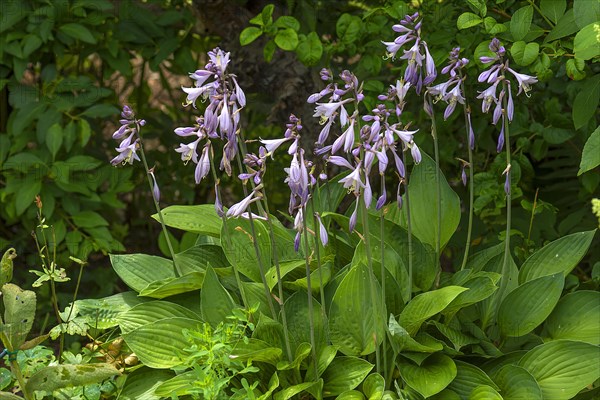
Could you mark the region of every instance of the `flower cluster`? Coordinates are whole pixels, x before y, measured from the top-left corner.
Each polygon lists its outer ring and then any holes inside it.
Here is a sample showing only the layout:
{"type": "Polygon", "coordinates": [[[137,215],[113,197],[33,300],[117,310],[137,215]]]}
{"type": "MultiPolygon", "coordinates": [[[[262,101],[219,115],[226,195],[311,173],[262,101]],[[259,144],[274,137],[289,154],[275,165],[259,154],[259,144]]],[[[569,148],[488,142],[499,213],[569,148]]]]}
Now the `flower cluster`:
{"type": "Polygon", "coordinates": [[[119,145],[115,150],[119,153],[116,157],[111,160],[111,165],[125,164],[129,163],[131,165],[135,160],[140,161],[137,151],[140,146],[140,142],[139,133],[140,127],[145,125],[145,120],[139,120],[135,118],[135,113],[129,106],[125,105],[121,113],[120,128],[113,133],[112,138],[121,141],[119,145]]]}
{"type": "Polygon", "coordinates": [[[183,137],[195,136],[196,140],[188,144],[181,143],[176,151],[181,153],[182,160],[186,163],[191,159],[197,165],[195,173],[196,184],[200,182],[210,171],[210,164],[209,153],[211,149],[210,139],[215,139],[219,138],[226,141],[220,166],[230,176],[232,172],[231,163],[238,151],[238,139],[236,134],[240,118],[239,112],[246,104],[245,94],[238,84],[234,74],[225,73],[230,60],[230,54],[216,48],[208,53],[209,61],[204,68],[196,71],[189,76],[196,81],[194,87],[182,88],[187,95],[186,105],[192,104],[195,109],[197,99],[209,102],[202,116],[197,118],[195,126],[191,127],[181,127],[174,130],[176,134],[183,137]],[[202,155],[198,158],[199,143],[204,139],[208,139],[202,150],[202,155]]]}
{"type": "Polygon", "coordinates": [[[416,88],[417,93],[420,93],[422,86],[431,84],[435,79],[437,74],[433,58],[430,53],[426,42],[421,39],[421,32],[422,20],[419,20],[419,12],[412,15],[407,15],[401,20],[399,24],[393,25],[392,29],[401,35],[395,38],[393,42],[382,42],[387,48],[388,57],[394,58],[399,50],[409,43],[414,42],[409,50],[403,50],[404,54],[399,58],[407,60],[408,64],[404,74],[404,80],[412,85],[416,88]],[[425,77],[423,77],[423,66],[425,70],[425,77]]]}
{"type": "MultiPolygon", "coordinates": [[[[511,82],[506,76],[506,71],[510,72],[517,80],[519,88],[517,95],[524,91],[526,95],[531,89],[530,85],[537,82],[537,79],[533,76],[518,73],[509,67],[509,61],[504,59],[506,51],[497,38],[493,38],[488,48],[495,54],[491,57],[487,56],[480,57],[480,61],[484,64],[492,64],[490,68],[480,74],[478,78],[479,83],[486,82],[491,85],[476,97],[482,100],[482,112],[487,113],[495,103],[492,120],[495,125],[500,118],[503,112],[503,101],[507,95],[506,115],[509,121],[512,121],[514,113],[514,106],[511,87],[511,82]],[[502,87],[497,95],[499,85],[502,87]]],[[[501,132],[498,139],[497,150],[499,153],[504,145],[504,119],[502,119],[502,125],[501,132]]]]}
{"type": "Polygon", "coordinates": [[[444,119],[447,120],[454,111],[457,103],[465,104],[465,99],[462,92],[462,84],[463,78],[459,71],[469,63],[468,59],[459,57],[460,48],[456,47],[450,53],[449,60],[450,60],[449,64],[442,69],[442,74],[448,74],[449,78],[448,81],[439,84],[428,88],[426,92],[434,97],[435,101],[443,100],[447,105],[444,114],[444,119]]]}

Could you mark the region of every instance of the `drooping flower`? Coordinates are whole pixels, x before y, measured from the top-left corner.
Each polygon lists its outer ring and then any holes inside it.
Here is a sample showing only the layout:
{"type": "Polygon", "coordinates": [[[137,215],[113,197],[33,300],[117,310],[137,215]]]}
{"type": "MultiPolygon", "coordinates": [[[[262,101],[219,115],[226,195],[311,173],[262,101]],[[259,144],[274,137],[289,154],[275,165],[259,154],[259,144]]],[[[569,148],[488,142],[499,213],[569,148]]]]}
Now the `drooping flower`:
{"type": "Polygon", "coordinates": [[[140,147],[139,131],[140,127],[145,125],[145,120],[140,120],[136,119],[134,111],[129,106],[124,105],[121,114],[122,119],[120,121],[121,127],[114,132],[112,137],[117,140],[122,139],[118,147],[115,149],[119,154],[111,160],[111,165],[125,164],[129,163],[131,165],[135,161],[140,161],[137,151],[140,147]]]}
{"type": "Polygon", "coordinates": [[[159,202],[160,200],[160,191],[156,178],[154,174],[154,167],[148,170],[148,172],[150,175],[152,179],[153,183],[153,195],[156,202],[159,202]]]}

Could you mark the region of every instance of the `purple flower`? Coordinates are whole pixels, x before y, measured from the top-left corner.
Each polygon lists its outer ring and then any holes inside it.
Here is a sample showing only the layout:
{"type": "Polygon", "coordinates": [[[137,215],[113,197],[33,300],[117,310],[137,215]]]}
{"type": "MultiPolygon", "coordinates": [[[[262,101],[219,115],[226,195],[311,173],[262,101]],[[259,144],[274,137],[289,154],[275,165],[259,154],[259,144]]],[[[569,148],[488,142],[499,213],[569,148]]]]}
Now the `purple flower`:
{"type": "Polygon", "coordinates": [[[519,90],[517,94],[518,95],[523,91],[524,91],[526,95],[531,89],[530,85],[538,82],[536,77],[523,74],[520,74],[516,72],[510,68],[507,68],[508,71],[512,73],[517,80],[519,85],[519,90]]]}
{"type": "Polygon", "coordinates": [[[197,164],[195,171],[195,178],[196,184],[199,184],[203,178],[207,176],[210,170],[210,157],[209,153],[210,147],[210,142],[207,142],[203,149],[200,159],[197,164]]]}
{"type": "Polygon", "coordinates": [[[319,214],[315,213],[317,219],[319,224],[319,232],[321,244],[326,247],[328,243],[328,234],[319,214]]]}
{"type": "Polygon", "coordinates": [[[382,193],[380,196],[377,201],[376,206],[376,210],[380,210],[385,204],[387,200],[387,193],[384,185],[383,187],[382,193]]]}
{"type": "Polygon", "coordinates": [[[465,164],[463,164],[461,174],[461,179],[464,186],[468,185],[467,184],[467,175],[465,169],[465,164]]]}
{"type": "Polygon", "coordinates": [[[482,112],[487,113],[490,108],[492,103],[497,103],[498,99],[496,96],[496,89],[498,85],[499,81],[496,81],[494,84],[482,92],[477,96],[478,99],[482,99],[482,112]]]}
{"type": "Polygon", "coordinates": [[[357,221],[357,216],[359,199],[357,199],[357,201],[355,203],[355,208],[353,212],[350,217],[349,222],[349,231],[352,232],[354,231],[357,221]]]}
{"type": "Polygon", "coordinates": [[[197,139],[197,140],[193,142],[188,144],[180,143],[180,147],[175,150],[176,152],[181,153],[181,159],[186,166],[190,159],[195,163],[199,162],[198,161],[197,147],[201,139],[197,139]]]}
{"type": "Polygon", "coordinates": [[[256,196],[256,191],[252,191],[249,195],[236,204],[232,205],[226,213],[227,217],[240,217],[247,210],[251,203],[258,201],[261,198],[256,196]]]}
{"type": "Polygon", "coordinates": [[[148,170],[153,182],[153,195],[156,202],[159,202],[160,200],[160,191],[156,178],[154,174],[154,167],[148,170]]]}
{"type": "Polygon", "coordinates": [[[362,181],[360,174],[361,166],[361,162],[359,162],[353,171],[353,172],[344,178],[340,179],[339,183],[343,183],[343,187],[347,189],[350,192],[359,193],[360,189],[365,187],[365,185],[362,181]]]}

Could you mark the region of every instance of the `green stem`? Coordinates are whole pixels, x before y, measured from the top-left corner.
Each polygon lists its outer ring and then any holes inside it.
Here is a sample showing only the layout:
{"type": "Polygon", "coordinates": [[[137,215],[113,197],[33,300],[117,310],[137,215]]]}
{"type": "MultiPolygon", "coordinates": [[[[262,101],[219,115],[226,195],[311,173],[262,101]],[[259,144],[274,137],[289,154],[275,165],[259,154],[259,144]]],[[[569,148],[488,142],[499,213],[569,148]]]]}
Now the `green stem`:
{"type": "Polygon", "coordinates": [[[411,299],[412,297],[413,279],[413,258],[412,235],[412,225],[410,207],[408,184],[409,176],[409,170],[406,160],[407,162],[405,151],[402,152],[403,161],[405,168],[405,176],[406,174],[405,183],[405,201],[407,225],[408,251],[409,262],[408,263],[408,299],[406,300],[407,304],[411,299]]]}
{"type": "MultiPolygon", "coordinates": [[[[321,241],[319,232],[316,230],[320,229],[317,217],[315,203],[313,196],[311,200],[313,215],[313,224],[315,232],[314,238],[315,244],[315,251],[317,262],[317,266],[319,273],[319,286],[321,306],[321,313],[323,322],[325,327],[326,341],[329,342],[329,333],[326,327],[327,316],[326,314],[325,303],[324,284],[321,261],[320,252],[321,241]]],[[[318,183],[317,185],[317,191],[318,189],[318,183]]]]}
{"type": "Polygon", "coordinates": [[[290,343],[287,322],[287,318],[285,308],[285,302],[279,260],[273,224],[269,210],[268,201],[265,190],[263,194],[264,205],[266,213],[267,222],[269,229],[269,233],[271,244],[273,251],[274,262],[276,271],[279,300],[281,311],[283,330],[287,356],[289,361],[293,362],[293,356],[290,343]]]}
{"type": "Polygon", "coordinates": [[[317,364],[316,345],[314,327],[314,310],[312,294],[311,273],[309,259],[310,251],[308,243],[309,242],[308,235],[306,211],[305,205],[302,205],[303,228],[305,255],[305,261],[307,284],[307,296],[308,306],[311,349],[315,374],[315,378],[316,380],[317,368],[317,364]]]}
{"type": "Polygon", "coordinates": [[[182,272],[180,268],[176,259],[175,254],[170,238],[169,233],[166,227],[161,209],[159,204],[157,200],[154,195],[153,188],[153,184],[152,179],[150,175],[150,171],[145,154],[141,140],[140,126],[138,124],[138,134],[140,134],[140,143],[139,141],[141,159],[145,170],[147,179],[149,186],[152,199],[159,218],[160,223],[162,227],[163,232],[173,263],[175,276],[178,277],[182,276],[182,272]]]}
{"type": "MultiPolygon", "coordinates": [[[[248,208],[248,219],[251,231],[253,245],[258,264],[262,282],[269,307],[273,319],[277,321],[277,314],[273,302],[270,290],[266,281],[265,270],[262,259],[260,250],[257,241],[257,236],[252,215],[251,205],[248,208]]],[[[238,166],[240,173],[244,171],[241,160],[240,154],[237,154],[237,160],[238,166]]],[[[245,198],[248,196],[248,190],[245,183],[242,186],[245,198]]],[[[259,208],[261,207],[259,203],[259,208]]]]}
{"type": "MultiPolygon", "coordinates": [[[[465,124],[466,128],[468,153],[469,173],[469,214],[467,235],[463,260],[461,266],[461,271],[465,268],[469,254],[471,242],[474,210],[474,172],[472,148],[471,147],[470,132],[472,128],[468,115],[469,111],[469,106],[465,102],[464,110],[465,124]]],[[[464,94],[464,87],[463,92],[464,94]]]]}
{"type": "MultiPolygon", "coordinates": [[[[384,207],[382,207],[380,211],[380,262],[381,284],[382,291],[381,294],[381,302],[385,307],[386,301],[386,279],[385,256],[385,244],[384,240],[385,230],[384,207]]],[[[387,315],[383,322],[386,333],[383,336],[382,346],[383,352],[383,363],[384,381],[390,383],[392,377],[387,375],[388,371],[387,354],[387,315]]],[[[380,180],[381,194],[385,189],[385,177],[382,173],[380,176],[380,180]]]]}
{"type": "Polygon", "coordinates": [[[539,7],[533,0],[528,0],[528,2],[542,17],[548,24],[549,26],[553,28],[555,25],[547,18],[539,7]]]}
{"type": "Polygon", "coordinates": [[[23,396],[26,400],[33,399],[29,393],[26,388],[26,383],[23,376],[19,365],[15,357],[18,350],[16,352],[12,344],[4,332],[0,330],[0,340],[3,344],[9,354],[9,360],[12,372],[15,376],[18,382],[22,392],[23,396]]]}
{"type": "MultiPolygon", "coordinates": [[[[503,111],[502,116],[504,124],[505,149],[507,166],[506,171],[508,183],[508,188],[506,196],[507,218],[504,257],[502,267],[502,273],[499,291],[501,296],[504,294],[507,285],[509,264],[511,258],[510,249],[510,238],[512,215],[511,205],[512,201],[511,174],[511,153],[510,146],[509,123],[507,112],[507,96],[503,96],[503,111]]],[[[506,81],[504,79],[503,84],[505,91],[510,90],[506,81]]],[[[498,302],[498,310],[500,305],[501,302],[498,302]]]]}
{"type": "MultiPolygon", "coordinates": [[[[232,262],[232,267],[236,281],[236,283],[238,286],[242,300],[243,305],[246,310],[249,310],[250,305],[246,297],[245,290],[244,290],[239,272],[236,266],[232,262]]],[[[220,191],[220,182],[217,177],[214,162],[214,156],[211,145],[210,153],[209,158],[211,165],[211,171],[213,179],[215,183],[215,196],[222,202],[222,197],[220,191]]],[[[228,220],[224,212],[221,216],[223,226],[223,230],[225,234],[226,245],[228,248],[232,248],[231,238],[228,227],[228,220]]]]}
{"type": "Polygon", "coordinates": [[[431,133],[434,143],[435,170],[436,192],[437,217],[435,251],[435,259],[438,266],[438,270],[436,275],[435,286],[437,288],[439,284],[439,280],[441,275],[440,255],[441,243],[441,215],[442,211],[441,198],[441,190],[439,160],[439,147],[436,122],[435,119],[435,115],[433,112],[433,106],[431,102],[431,98],[427,96],[427,101],[428,101],[430,110],[432,110],[431,121],[431,133]]]}

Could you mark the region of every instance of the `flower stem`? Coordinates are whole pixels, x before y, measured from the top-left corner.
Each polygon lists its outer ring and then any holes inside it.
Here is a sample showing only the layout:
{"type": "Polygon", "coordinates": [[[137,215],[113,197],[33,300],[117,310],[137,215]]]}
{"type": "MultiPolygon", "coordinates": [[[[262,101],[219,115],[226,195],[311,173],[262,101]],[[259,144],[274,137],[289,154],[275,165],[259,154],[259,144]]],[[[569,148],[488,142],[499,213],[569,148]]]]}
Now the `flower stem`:
{"type": "Polygon", "coordinates": [[[425,100],[429,103],[429,107],[432,111],[431,120],[431,134],[433,138],[434,144],[435,171],[436,191],[437,217],[435,250],[435,262],[437,263],[438,269],[435,281],[435,287],[438,287],[441,274],[440,256],[441,240],[441,222],[442,218],[441,191],[439,160],[439,147],[437,131],[437,127],[435,119],[435,115],[433,112],[433,106],[429,97],[425,100]]]}
{"type": "MultiPolygon", "coordinates": [[[[385,256],[385,243],[384,239],[385,231],[384,206],[380,211],[380,262],[381,284],[382,291],[381,292],[381,301],[384,306],[386,303],[386,279],[385,256]]],[[[387,354],[387,315],[383,322],[385,333],[383,336],[382,346],[383,352],[383,362],[384,382],[391,382],[391,378],[387,375],[388,371],[387,354]]],[[[380,178],[381,194],[385,189],[385,176],[381,173],[380,178]]]]}
{"type": "Polygon", "coordinates": [[[410,207],[409,194],[408,182],[409,176],[409,172],[405,151],[402,152],[403,161],[405,168],[405,189],[407,228],[408,250],[408,299],[406,300],[407,304],[411,299],[412,297],[413,279],[413,259],[412,236],[412,227],[410,207]]]}
{"type": "MultiPolygon", "coordinates": [[[[141,158],[146,174],[149,186],[152,199],[156,209],[163,232],[173,263],[175,276],[178,277],[182,276],[182,272],[180,268],[176,259],[175,254],[170,238],[169,233],[166,227],[161,209],[159,204],[153,193],[153,183],[150,175],[150,171],[145,154],[142,143],[140,138],[140,150],[141,158]]],[[[138,131],[141,139],[140,127],[138,123],[138,131]]]]}
{"type": "Polygon", "coordinates": [[[306,208],[303,204],[302,209],[303,225],[305,256],[305,261],[307,284],[307,294],[309,321],[311,348],[313,363],[315,374],[317,373],[317,361],[314,322],[314,312],[311,281],[311,273],[309,259],[308,230],[306,212],[306,208]]]}
{"type": "Polygon", "coordinates": [[[324,284],[322,268],[320,253],[320,249],[321,243],[320,236],[317,232],[318,223],[315,204],[313,196],[311,202],[313,210],[313,224],[315,232],[314,238],[315,244],[315,253],[317,261],[317,266],[319,273],[319,287],[321,306],[321,311],[322,319],[325,325],[326,342],[329,342],[329,333],[325,323],[327,319],[325,304],[324,284]]]}
{"type": "MultiPolygon", "coordinates": [[[[474,210],[474,176],[473,155],[471,143],[470,133],[472,129],[471,122],[469,116],[470,108],[465,98],[465,104],[463,108],[464,114],[468,153],[469,173],[469,214],[467,234],[463,259],[461,266],[461,271],[465,268],[468,258],[470,249],[472,233],[472,229],[474,210]]],[[[464,93],[464,86],[462,81],[463,88],[462,89],[462,93],[464,93]]]]}
{"type": "MultiPolygon", "coordinates": [[[[238,270],[236,266],[232,263],[232,267],[236,281],[236,283],[239,289],[242,300],[243,305],[246,310],[249,310],[250,305],[246,297],[246,294],[242,284],[241,278],[238,270]]],[[[222,197],[220,191],[220,182],[217,177],[215,168],[214,163],[214,155],[211,147],[209,158],[211,165],[211,171],[213,179],[215,183],[215,196],[221,201],[222,197]]],[[[223,230],[225,234],[226,245],[230,248],[232,247],[231,237],[229,232],[227,218],[224,212],[221,216],[223,226],[223,230]]]]}
{"type": "MultiPolygon", "coordinates": [[[[506,199],[507,215],[505,246],[502,268],[502,273],[499,292],[501,297],[504,293],[508,282],[508,270],[511,257],[510,252],[510,238],[512,215],[511,205],[512,201],[511,178],[511,152],[510,148],[509,121],[507,113],[507,100],[505,95],[503,98],[503,110],[502,117],[504,121],[505,148],[507,169],[506,167],[507,181],[506,199]]],[[[504,79],[503,83],[505,91],[507,88],[508,83],[504,79]]],[[[498,310],[501,302],[498,301],[498,310]]]]}

